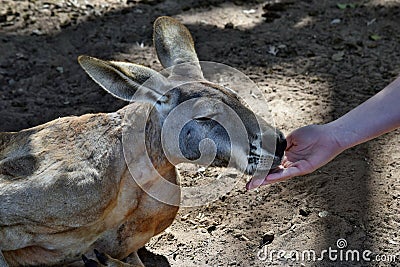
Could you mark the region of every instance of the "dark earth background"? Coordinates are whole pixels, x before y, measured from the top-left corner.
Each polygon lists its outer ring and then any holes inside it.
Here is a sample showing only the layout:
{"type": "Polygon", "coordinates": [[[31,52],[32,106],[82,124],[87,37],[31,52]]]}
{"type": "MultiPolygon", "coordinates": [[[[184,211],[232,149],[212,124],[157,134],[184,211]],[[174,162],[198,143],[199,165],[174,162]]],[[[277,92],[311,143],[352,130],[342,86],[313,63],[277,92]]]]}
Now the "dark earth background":
{"type": "MultiPolygon", "coordinates": [[[[303,125],[325,123],[339,117],[376,93],[400,74],[400,1],[367,0],[346,2],[321,0],[283,1],[231,1],[207,0],[171,1],[97,0],[93,1],[75,0],[64,1],[58,0],[16,1],[0,0],[0,131],[16,131],[43,123],[62,116],[114,111],[127,104],[112,97],[92,82],[77,63],[78,55],[85,54],[107,59],[125,60],[162,70],[152,46],[152,24],[157,17],[163,15],[173,16],[187,25],[193,35],[200,60],[224,63],[246,73],[259,87],[263,93],[276,125],[286,134],[303,125]]],[[[249,192],[244,189],[245,180],[241,180],[230,193],[203,207],[182,209],[173,225],[162,234],[153,238],[140,255],[148,266],[400,266],[400,160],[399,129],[375,140],[346,151],[326,166],[312,174],[249,192]],[[397,255],[397,262],[352,262],[324,260],[316,262],[301,262],[286,258],[262,261],[256,257],[261,244],[270,250],[312,250],[337,249],[336,242],[340,237],[347,240],[347,249],[372,251],[374,255],[397,255]]],[[[216,169],[195,169],[183,173],[186,180],[217,176],[216,169]]]]}

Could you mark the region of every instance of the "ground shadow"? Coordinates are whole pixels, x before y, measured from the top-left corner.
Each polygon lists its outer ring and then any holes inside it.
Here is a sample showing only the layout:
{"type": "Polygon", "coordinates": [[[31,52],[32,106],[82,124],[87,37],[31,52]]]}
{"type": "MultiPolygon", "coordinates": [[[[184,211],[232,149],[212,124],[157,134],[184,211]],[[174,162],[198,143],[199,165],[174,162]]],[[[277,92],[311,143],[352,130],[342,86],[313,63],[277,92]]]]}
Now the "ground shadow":
{"type": "MultiPolygon", "coordinates": [[[[265,71],[265,77],[292,73],[296,75],[311,76],[329,82],[329,91],[323,96],[330,104],[331,110],[322,114],[319,123],[328,122],[342,115],[359,104],[378,91],[398,74],[399,66],[394,65],[392,58],[400,58],[399,37],[396,29],[400,28],[400,21],[393,19],[399,16],[399,5],[385,6],[364,5],[344,10],[338,8],[332,13],[326,13],[322,7],[331,8],[336,5],[336,1],[324,1],[315,10],[313,1],[295,1],[281,9],[266,12],[266,21],[247,30],[227,24],[226,28],[215,27],[200,23],[187,25],[193,34],[200,59],[224,63],[250,74],[265,71]],[[268,53],[271,46],[280,47],[280,51],[275,55],[268,53]],[[338,18],[349,27],[338,27],[333,21],[338,18]],[[380,43],[370,37],[379,32],[380,43]],[[375,24],[372,19],[382,19],[385,23],[375,24]],[[363,27],[368,23],[372,24],[368,27],[363,27]],[[270,15],[276,19],[268,19],[270,15]]],[[[14,131],[37,125],[61,116],[82,114],[92,112],[107,112],[116,110],[126,104],[100,90],[82,71],[76,61],[77,55],[88,54],[98,57],[134,61],[160,70],[151,46],[152,23],[159,15],[177,15],[193,8],[219,5],[226,1],[199,1],[181,2],[161,1],[150,5],[141,3],[125,9],[112,11],[103,16],[68,27],[53,35],[20,35],[4,31],[0,32],[0,75],[1,96],[0,103],[0,131],[14,131]]],[[[335,247],[337,239],[344,238],[356,248],[370,249],[374,240],[369,239],[367,218],[372,212],[369,200],[371,189],[367,186],[371,171],[365,158],[370,156],[368,145],[362,145],[344,153],[317,173],[300,180],[290,181],[284,185],[294,195],[302,194],[308,186],[315,196],[313,204],[329,211],[332,215],[322,219],[325,229],[319,248],[335,247]],[[337,229],[336,224],[347,225],[345,229],[337,229]],[[354,231],[355,226],[363,231],[354,231]]],[[[327,261],[327,266],[333,262],[327,261]]]]}
{"type": "Polygon", "coordinates": [[[146,248],[142,248],[138,250],[138,254],[145,266],[150,267],[169,267],[170,265],[166,257],[152,253],[150,250],[149,252],[146,248]]]}

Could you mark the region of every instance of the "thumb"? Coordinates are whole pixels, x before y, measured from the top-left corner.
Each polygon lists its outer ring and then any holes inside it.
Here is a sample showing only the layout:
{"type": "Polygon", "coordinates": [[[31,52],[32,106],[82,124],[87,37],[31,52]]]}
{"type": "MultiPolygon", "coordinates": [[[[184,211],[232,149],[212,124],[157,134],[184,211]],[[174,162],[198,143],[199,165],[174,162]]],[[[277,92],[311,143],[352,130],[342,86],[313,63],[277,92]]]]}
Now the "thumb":
{"type": "Polygon", "coordinates": [[[253,177],[246,185],[246,189],[249,190],[255,189],[256,188],[260,186],[264,183],[265,179],[266,178],[259,178],[253,177]]]}
{"type": "Polygon", "coordinates": [[[263,185],[265,185],[288,179],[293,177],[302,175],[301,171],[296,167],[292,166],[287,168],[282,169],[278,172],[272,173],[268,175],[267,176],[263,182],[262,186],[263,185]]]}
{"type": "Polygon", "coordinates": [[[286,141],[287,143],[285,151],[291,150],[290,149],[294,144],[294,140],[293,133],[295,132],[292,132],[286,136],[286,141]]]}

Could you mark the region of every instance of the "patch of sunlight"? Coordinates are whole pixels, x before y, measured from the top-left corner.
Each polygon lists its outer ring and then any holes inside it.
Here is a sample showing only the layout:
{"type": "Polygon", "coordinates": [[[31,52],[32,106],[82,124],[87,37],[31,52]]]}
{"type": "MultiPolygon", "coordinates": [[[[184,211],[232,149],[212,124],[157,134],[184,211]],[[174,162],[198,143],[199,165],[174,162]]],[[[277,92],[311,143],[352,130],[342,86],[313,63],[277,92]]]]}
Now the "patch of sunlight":
{"type": "Polygon", "coordinates": [[[400,3],[400,1],[398,0],[371,0],[366,4],[369,5],[375,6],[379,5],[383,6],[388,7],[398,6],[400,3]]]}
{"type": "MultiPolygon", "coordinates": [[[[332,84],[323,78],[318,76],[305,73],[299,74],[303,70],[298,69],[294,69],[288,65],[278,65],[273,68],[282,68],[285,72],[278,73],[278,70],[266,76],[266,81],[256,83],[262,92],[274,121],[273,125],[278,127],[287,133],[295,129],[308,124],[320,124],[331,120],[331,114],[334,108],[332,104],[331,93],[332,84]],[[294,74],[296,78],[293,80],[294,74]]],[[[296,62],[295,65],[305,65],[296,62]]]]}
{"type": "Polygon", "coordinates": [[[239,6],[232,3],[225,3],[218,7],[208,8],[197,8],[175,16],[185,24],[201,24],[217,26],[217,27],[222,28],[228,27],[240,29],[250,29],[261,23],[263,20],[262,13],[263,15],[262,4],[253,5],[249,6],[239,6]]]}

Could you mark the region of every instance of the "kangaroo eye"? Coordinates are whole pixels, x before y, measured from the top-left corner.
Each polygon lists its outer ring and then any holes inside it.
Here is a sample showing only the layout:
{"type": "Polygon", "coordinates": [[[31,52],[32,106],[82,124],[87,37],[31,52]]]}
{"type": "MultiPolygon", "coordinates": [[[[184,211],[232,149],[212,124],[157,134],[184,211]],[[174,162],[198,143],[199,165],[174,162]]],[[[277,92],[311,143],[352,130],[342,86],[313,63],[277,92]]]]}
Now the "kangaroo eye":
{"type": "Polygon", "coordinates": [[[199,122],[204,122],[212,120],[211,119],[207,117],[200,117],[193,119],[199,122]]]}

